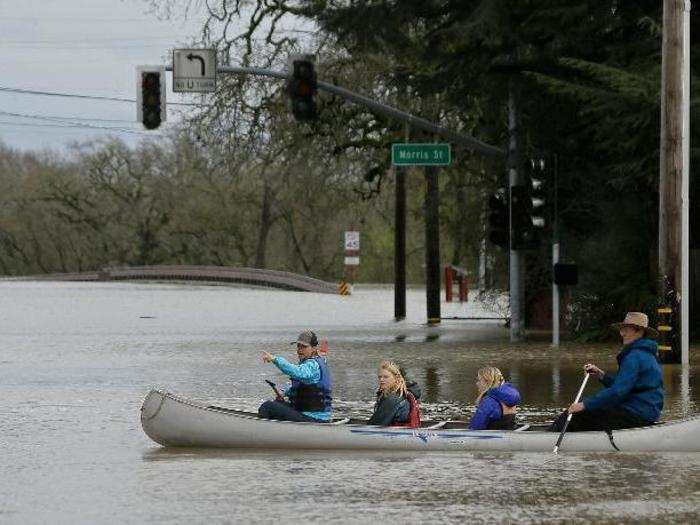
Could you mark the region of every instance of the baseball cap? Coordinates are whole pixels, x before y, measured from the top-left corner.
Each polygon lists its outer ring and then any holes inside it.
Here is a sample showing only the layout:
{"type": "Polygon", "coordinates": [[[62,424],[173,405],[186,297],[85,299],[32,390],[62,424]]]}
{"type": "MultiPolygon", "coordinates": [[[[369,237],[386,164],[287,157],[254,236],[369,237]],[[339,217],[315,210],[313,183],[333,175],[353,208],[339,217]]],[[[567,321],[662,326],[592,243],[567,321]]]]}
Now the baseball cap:
{"type": "Polygon", "coordinates": [[[301,332],[297,338],[298,339],[290,344],[300,344],[304,346],[310,347],[314,347],[318,345],[318,340],[316,335],[313,331],[307,330],[308,331],[301,332]]]}

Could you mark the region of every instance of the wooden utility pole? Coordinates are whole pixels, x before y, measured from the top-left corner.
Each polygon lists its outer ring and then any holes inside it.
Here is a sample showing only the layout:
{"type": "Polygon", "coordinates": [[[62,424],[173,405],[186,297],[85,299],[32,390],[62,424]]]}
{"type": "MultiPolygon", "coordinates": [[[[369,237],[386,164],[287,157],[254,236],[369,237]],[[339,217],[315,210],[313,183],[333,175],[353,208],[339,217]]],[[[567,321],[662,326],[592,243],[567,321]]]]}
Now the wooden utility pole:
{"type": "Polygon", "coordinates": [[[690,64],[689,39],[690,0],[664,0],[663,5],[662,67],[661,84],[661,125],[659,199],[659,262],[660,324],[662,339],[660,346],[662,357],[666,362],[678,362],[688,364],[689,320],[689,111],[690,64]]]}

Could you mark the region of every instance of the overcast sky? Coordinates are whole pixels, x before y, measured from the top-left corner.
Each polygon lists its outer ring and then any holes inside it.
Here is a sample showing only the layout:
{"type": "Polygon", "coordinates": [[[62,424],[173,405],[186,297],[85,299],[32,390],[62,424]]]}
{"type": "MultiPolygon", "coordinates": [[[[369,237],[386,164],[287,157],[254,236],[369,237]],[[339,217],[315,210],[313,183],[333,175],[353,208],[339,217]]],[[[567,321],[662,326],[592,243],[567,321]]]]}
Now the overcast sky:
{"type": "MultiPolygon", "coordinates": [[[[162,21],[148,12],[148,5],[142,0],[0,0],[0,47],[3,51],[0,67],[0,141],[11,147],[24,150],[65,149],[67,144],[113,134],[132,144],[153,132],[145,132],[136,121],[136,103],[118,102],[14,92],[8,90],[20,90],[106,97],[135,98],[135,65],[170,65],[169,50],[174,47],[189,47],[192,37],[197,35],[202,23],[201,18],[162,21]]],[[[170,87],[171,77],[168,73],[168,102],[189,100],[172,93],[170,87]]],[[[176,118],[175,108],[168,107],[168,118],[176,118]]]]}

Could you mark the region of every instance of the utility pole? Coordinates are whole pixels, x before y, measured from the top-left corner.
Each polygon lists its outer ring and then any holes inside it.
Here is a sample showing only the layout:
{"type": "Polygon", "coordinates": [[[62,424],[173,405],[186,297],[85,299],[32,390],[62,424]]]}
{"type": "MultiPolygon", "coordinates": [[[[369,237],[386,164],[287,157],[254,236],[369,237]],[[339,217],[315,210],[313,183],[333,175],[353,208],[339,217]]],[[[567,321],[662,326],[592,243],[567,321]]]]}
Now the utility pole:
{"type": "Polygon", "coordinates": [[[521,342],[523,335],[523,299],[522,276],[521,259],[519,251],[514,249],[514,233],[512,197],[512,187],[518,185],[519,181],[518,167],[517,112],[515,89],[511,80],[509,91],[508,108],[508,120],[509,142],[508,153],[509,187],[509,197],[511,204],[509,208],[509,229],[510,233],[509,270],[510,320],[510,342],[521,342]]]}
{"type": "Polygon", "coordinates": [[[659,187],[659,282],[660,306],[659,312],[670,313],[667,321],[660,325],[666,340],[659,346],[665,362],[680,362],[687,366],[689,359],[689,99],[690,77],[689,28],[691,4],[689,0],[663,0],[663,11],[660,166],[659,187]]]}

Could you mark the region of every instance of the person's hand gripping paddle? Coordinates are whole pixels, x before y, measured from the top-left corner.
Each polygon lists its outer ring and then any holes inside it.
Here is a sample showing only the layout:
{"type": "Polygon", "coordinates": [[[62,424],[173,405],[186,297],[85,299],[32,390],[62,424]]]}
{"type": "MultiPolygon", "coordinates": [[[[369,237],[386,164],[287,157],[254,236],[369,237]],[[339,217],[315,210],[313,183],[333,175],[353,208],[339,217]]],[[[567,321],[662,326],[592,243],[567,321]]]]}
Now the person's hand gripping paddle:
{"type": "Polygon", "coordinates": [[[265,380],[265,381],[273,390],[275,394],[276,398],[276,400],[280,401],[284,401],[284,397],[280,391],[278,389],[275,383],[269,380],[265,380]]]}
{"type": "MultiPolygon", "coordinates": [[[[557,454],[566,432],[573,415],[573,413],[569,412],[562,430],[556,443],[553,450],[553,454],[557,454]]],[[[574,404],[578,403],[588,381],[590,375],[587,371],[582,383],[575,399],[574,404]]]]}

